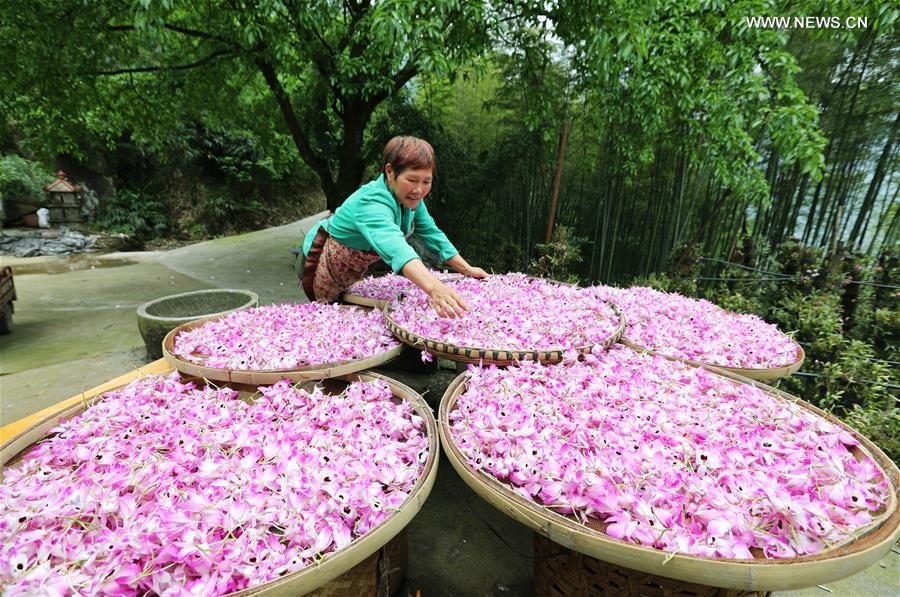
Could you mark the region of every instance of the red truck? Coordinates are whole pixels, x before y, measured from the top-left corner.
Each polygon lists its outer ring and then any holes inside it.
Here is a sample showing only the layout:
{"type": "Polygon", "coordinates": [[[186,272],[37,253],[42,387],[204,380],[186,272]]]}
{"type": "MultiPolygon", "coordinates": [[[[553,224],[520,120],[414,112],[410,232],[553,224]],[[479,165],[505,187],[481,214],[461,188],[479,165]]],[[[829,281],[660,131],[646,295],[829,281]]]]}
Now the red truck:
{"type": "Polygon", "coordinates": [[[16,300],[16,292],[13,280],[13,273],[11,267],[7,266],[0,269],[0,335],[10,334],[13,330],[13,326],[12,315],[14,311],[13,301],[16,300]]]}

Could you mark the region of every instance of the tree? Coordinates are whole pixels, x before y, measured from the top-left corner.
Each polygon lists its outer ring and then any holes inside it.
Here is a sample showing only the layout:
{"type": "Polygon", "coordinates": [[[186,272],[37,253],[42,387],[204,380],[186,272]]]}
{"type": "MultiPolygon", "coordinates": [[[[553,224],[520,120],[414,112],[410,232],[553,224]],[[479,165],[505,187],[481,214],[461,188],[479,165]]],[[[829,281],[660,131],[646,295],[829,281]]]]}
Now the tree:
{"type": "MultiPolygon", "coordinates": [[[[761,14],[798,15],[806,6],[761,0],[656,0],[643,3],[527,0],[460,1],[369,0],[230,0],[182,5],[171,0],[100,0],[96,2],[0,0],[0,69],[0,105],[32,139],[51,129],[68,133],[50,147],[71,149],[78,131],[90,130],[109,139],[128,129],[143,143],[156,144],[177,122],[196,121],[277,130],[317,174],[331,209],[356,188],[378,149],[367,135],[375,110],[418,76],[432,80],[453,76],[474,58],[497,52],[522,71],[512,77],[529,85],[522,116],[528,129],[546,141],[557,139],[567,115],[580,111],[593,132],[596,145],[614,150],[614,174],[624,174],[629,185],[641,168],[654,160],[660,141],[674,139],[683,152],[674,230],[664,238],[667,249],[687,232],[694,206],[684,187],[692,163],[702,163],[728,192],[734,213],[745,205],[766,206],[769,182],[760,171],[760,139],[767,139],[786,166],[797,165],[799,175],[819,179],[824,141],[817,124],[817,109],[796,86],[797,64],[786,47],[790,36],[783,30],[747,27],[745,17],[761,14]],[[564,80],[564,91],[553,82],[564,80]]],[[[820,1],[820,14],[838,14],[842,1],[820,1]]],[[[626,185],[617,186],[616,197],[623,198],[626,185]]]]}
{"type": "Polygon", "coordinates": [[[376,108],[420,73],[447,75],[473,56],[480,55],[488,40],[481,3],[449,1],[318,1],[275,0],[180,3],[168,0],[78,2],[74,0],[25,2],[4,2],[0,24],[0,106],[18,126],[28,129],[47,147],[72,150],[85,128],[110,138],[128,129],[148,143],[159,139],[172,125],[189,119],[245,121],[248,126],[259,126],[237,112],[250,109],[271,127],[272,107],[276,108],[280,132],[289,136],[302,160],[315,171],[332,210],[360,184],[370,153],[364,134],[376,108]]]}

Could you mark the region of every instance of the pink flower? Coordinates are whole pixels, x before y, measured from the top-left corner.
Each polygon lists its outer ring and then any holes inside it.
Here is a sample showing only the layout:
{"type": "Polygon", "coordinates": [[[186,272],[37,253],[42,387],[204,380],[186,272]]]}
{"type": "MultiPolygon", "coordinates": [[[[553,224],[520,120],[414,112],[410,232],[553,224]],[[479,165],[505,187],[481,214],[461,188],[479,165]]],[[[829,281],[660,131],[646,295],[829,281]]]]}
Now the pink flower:
{"type": "Polygon", "coordinates": [[[799,357],[798,346],[775,326],[765,322],[755,315],[727,312],[709,301],[688,298],[675,293],[667,293],[644,287],[622,289],[601,285],[584,290],[599,299],[613,303],[621,309],[627,324],[624,336],[636,344],[672,356],[723,366],[745,368],[773,368],[795,363],[799,357]]]}
{"type": "Polygon", "coordinates": [[[529,362],[505,369],[490,367],[468,369],[466,386],[449,418],[453,440],[472,468],[508,484],[511,490],[554,511],[607,524],[607,535],[659,549],[712,557],[747,559],[757,550],[770,558],[818,552],[831,543],[843,541],[868,523],[889,497],[887,481],[869,456],[858,461],[842,427],[828,422],[790,402],[710,372],[616,345],[601,356],[549,367],[529,362]]]}
{"type": "Polygon", "coordinates": [[[368,311],[353,307],[310,303],[276,305],[235,312],[190,330],[177,334],[173,353],[180,358],[212,367],[242,370],[286,369],[368,358],[375,356],[399,345],[386,328],[382,311],[368,311]]]}
{"type": "Polygon", "coordinates": [[[485,280],[466,278],[448,283],[461,295],[471,309],[462,317],[453,319],[438,317],[424,293],[411,294],[392,304],[391,316],[398,325],[421,337],[457,345],[488,349],[529,351],[542,350],[560,350],[570,359],[578,355],[577,349],[587,349],[608,340],[618,328],[619,318],[609,305],[581,289],[519,274],[493,275],[485,280]]]}
{"type": "MultiPolygon", "coordinates": [[[[404,276],[390,273],[383,276],[370,276],[353,285],[347,290],[346,294],[384,301],[390,301],[402,294],[417,294],[422,292],[418,287],[404,276]]],[[[460,274],[452,274],[445,271],[429,270],[432,275],[442,281],[448,281],[461,278],[460,274]]]]}
{"type": "Polygon", "coordinates": [[[248,405],[231,389],[196,388],[174,376],[146,378],[105,396],[79,416],[58,425],[56,435],[37,445],[18,466],[7,469],[0,491],[0,584],[8,594],[221,594],[248,588],[302,568],[347,545],[385,520],[406,500],[422,472],[428,448],[423,422],[407,403],[395,404],[389,387],[381,381],[352,383],[342,395],[330,396],[316,388],[308,392],[285,382],[259,389],[260,396],[248,405]],[[378,468],[366,459],[377,454],[378,468]]]}

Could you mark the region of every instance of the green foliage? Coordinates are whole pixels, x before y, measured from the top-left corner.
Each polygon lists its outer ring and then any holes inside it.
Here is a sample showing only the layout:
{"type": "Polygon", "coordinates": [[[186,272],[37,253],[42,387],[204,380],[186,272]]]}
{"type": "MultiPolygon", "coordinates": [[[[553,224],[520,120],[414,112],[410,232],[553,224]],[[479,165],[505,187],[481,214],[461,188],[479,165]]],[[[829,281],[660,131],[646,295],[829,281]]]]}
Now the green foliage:
{"type": "Polygon", "coordinates": [[[123,233],[133,237],[140,241],[145,241],[162,235],[169,228],[169,224],[164,203],[159,197],[149,195],[130,189],[120,189],[102,208],[97,218],[97,225],[106,232],[123,233]]]}
{"type": "Polygon", "coordinates": [[[759,311],[761,304],[756,296],[752,295],[747,295],[739,291],[725,294],[718,295],[717,305],[724,309],[735,312],[762,315],[759,311]]]}
{"type": "Polygon", "coordinates": [[[29,203],[44,203],[44,193],[41,187],[53,179],[53,174],[38,162],[28,160],[17,155],[5,155],[0,158],[0,196],[6,201],[29,203]]]}
{"type": "Polygon", "coordinates": [[[900,462],[900,409],[895,406],[882,409],[867,408],[860,404],[854,404],[852,408],[841,415],[845,421],[881,448],[895,463],[900,462]]]}
{"type": "Polygon", "coordinates": [[[684,279],[662,273],[652,273],[647,276],[641,277],[637,277],[631,281],[631,285],[638,286],[646,286],[660,291],[677,293],[686,296],[698,296],[697,283],[692,279],[684,279]]]}
{"type": "Polygon", "coordinates": [[[582,261],[581,248],[586,239],[574,236],[572,230],[565,226],[557,226],[553,232],[551,242],[547,244],[536,244],[536,250],[539,257],[531,262],[530,269],[532,273],[541,277],[549,278],[568,283],[577,284],[579,280],[578,276],[570,272],[573,266],[582,261]]]}
{"type": "Polygon", "coordinates": [[[318,174],[325,194],[348,193],[358,186],[364,170],[362,140],[374,110],[420,72],[446,77],[471,58],[480,55],[488,41],[483,4],[470,2],[389,0],[376,3],[344,3],[321,0],[299,4],[277,0],[248,3],[213,2],[194,4],[134,0],[124,3],[108,0],[86,3],[76,0],[26,2],[15,0],[0,27],[0,107],[28,136],[34,150],[78,152],[84,132],[110,143],[128,130],[139,143],[161,151],[183,122],[200,122],[215,128],[225,125],[252,130],[274,153],[290,142],[299,157],[318,174]]]}
{"type": "Polygon", "coordinates": [[[857,429],[874,441],[896,461],[900,460],[900,427],[896,422],[900,414],[897,404],[897,378],[884,363],[874,359],[875,354],[871,344],[857,340],[844,339],[835,349],[834,353],[829,361],[813,360],[807,368],[816,376],[804,379],[790,378],[780,384],[787,390],[852,423],[858,423],[863,427],[857,429]]]}
{"type": "Polygon", "coordinates": [[[248,132],[223,128],[212,128],[198,126],[186,131],[182,138],[185,159],[196,165],[205,176],[237,185],[244,183],[264,184],[279,176],[279,172],[273,159],[266,155],[257,138],[248,132]]]}
{"type": "Polygon", "coordinates": [[[502,239],[498,236],[499,249],[494,254],[494,258],[484,266],[496,272],[524,271],[526,268],[527,256],[520,246],[502,239]]]}
{"type": "Polygon", "coordinates": [[[840,307],[840,296],[830,292],[804,293],[789,290],[772,310],[772,316],[786,332],[796,333],[797,338],[810,343],[807,348],[808,356],[813,359],[830,356],[843,342],[842,328],[843,324],[840,307]]]}
{"type": "MultiPolygon", "coordinates": [[[[265,186],[293,172],[316,177],[333,210],[378,164],[382,143],[397,133],[428,137],[437,150],[439,167],[429,205],[440,225],[473,262],[529,264],[546,226],[559,137],[564,124],[570,124],[557,220],[583,239],[583,258],[570,272],[585,280],[620,280],[664,269],[680,246],[691,243],[697,256],[730,257],[740,234],[777,246],[810,212],[776,209],[785,198],[821,196],[853,213],[853,197],[845,188],[865,180],[869,146],[885,147],[897,100],[896,12],[877,2],[817,1],[816,14],[868,16],[870,25],[866,30],[784,30],[748,27],[744,17],[769,14],[808,16],[809,5],[796,2],[658,0],[648,3],[521,0],[480,2],[397,0],[379,2],[287,1],[182,3],[147,1],[13,0],[0,25],[0,110],[11,146],[48,159],[61,151],[89,162],[107,150],[127,144],[165,175],[188,178],[191,213],[212,230],[228,231],[227,213],[252,223],[273,195],[265,186]],[[498,258],[496,247],[517,247],[521,257],[498,258]]],[[[746,284],[733,305],[771,304],[775,283],[746,284]]],[[[862,338],[876,322],[891,323],[881,306],[855,318],[854,334],[862,338]]],[[[888,196],[878,196],[874,209],[888,222],[897,209],[888,196]]],[[[110,159],[119,185],[148,188],[110,159]]],[[[886,226],[875,235],[888,245],[900,228],[886,226]]],[[[745,254],[742,264],[770,267],[745,254]]],[[[821,280],[808,280],[807,287],[822,289],[821,280]]],[[[172,217],[187,229],[195,222],[172,217]]],[[[727,276],[747,278],[736,269],[727,276]]]]}
{"type": "Polygon", "coordinates": [[[200,210],[198,223],[202,224],[209,233],[217,234],[234,229],[239,221],[247,218],[251,218],[262,209],[262,205],[252,194],[244,195],[237,195],[231,189],[214,187],[207,190],[203,199],[200,203],[200,210]]]}
{"type": "Polygon", "coordinates": [[[860,294],[863,298],[858,304],[854,312],[856,325],[853,330],[856,337],[871,341],[887,360],[900,362],[900,309],[897,308],[899,295],[896,286],[900,277],[900,247],[896,247],[892,250],[885,251],[878,261],[868,261],[864,273],[860,277],[873,285],[861,285],[860,294]]]}

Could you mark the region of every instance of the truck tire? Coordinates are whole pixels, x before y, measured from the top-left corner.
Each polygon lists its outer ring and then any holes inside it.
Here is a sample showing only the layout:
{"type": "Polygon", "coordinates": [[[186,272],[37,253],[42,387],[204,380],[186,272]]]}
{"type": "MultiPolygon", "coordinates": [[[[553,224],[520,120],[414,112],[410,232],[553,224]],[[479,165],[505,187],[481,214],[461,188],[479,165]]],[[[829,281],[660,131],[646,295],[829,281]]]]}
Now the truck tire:
{"type": "Polygon", "coordinates": [[[7,335],[13,332],[13,325],[12,312],[11,305],[7,305],[4,309],[2,316],[0,319],[0,335],[7,335]]]}

